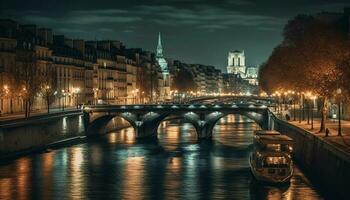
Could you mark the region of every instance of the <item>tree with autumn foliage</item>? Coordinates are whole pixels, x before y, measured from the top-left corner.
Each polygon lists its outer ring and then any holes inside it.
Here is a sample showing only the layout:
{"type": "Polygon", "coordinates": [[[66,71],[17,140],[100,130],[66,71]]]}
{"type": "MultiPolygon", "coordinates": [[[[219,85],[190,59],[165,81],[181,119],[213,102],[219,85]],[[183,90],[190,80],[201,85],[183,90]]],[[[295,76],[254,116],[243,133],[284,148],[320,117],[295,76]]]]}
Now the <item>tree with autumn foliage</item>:
{"type": "Polygon", "coordinates": [[[326,115],[328,108],[326,106],[330,99],[335,97],[337,89],[347,90],[346,84],[341,77],[343,77],[345,61],[349,59],[349,46],[346,33],[341,22],[326,22],[316,19],[311,16],[300,15],[296,17],[287,24],[284,29],[284,41],[277,47],[276,47],[266,63],[262,66],[259,72],[259,81],[263,90],[269,93],[279,90],[311,91],[318,96],[321,102],[321,124],[320,131],[324,131],[326,115]]]}

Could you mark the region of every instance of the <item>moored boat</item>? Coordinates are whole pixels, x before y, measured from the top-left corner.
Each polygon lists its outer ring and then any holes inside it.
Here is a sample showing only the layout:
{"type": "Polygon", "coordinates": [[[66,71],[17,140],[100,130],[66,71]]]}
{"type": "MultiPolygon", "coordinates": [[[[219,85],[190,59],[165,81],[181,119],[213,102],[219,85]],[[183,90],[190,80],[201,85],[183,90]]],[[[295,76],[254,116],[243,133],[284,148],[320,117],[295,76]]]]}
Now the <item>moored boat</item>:
{"type": "Polygon", "coordinates": [[[291,158],[291,154],[292,150],[293,140],[287,136],[281,134],[276,131],[257,131],[254,136],[254,149],[250,157],[250,164],[252,173],[257,180],[270,183],[284,183],[289,182],[292,176],[293,172],[293,162],[291,158]]]}

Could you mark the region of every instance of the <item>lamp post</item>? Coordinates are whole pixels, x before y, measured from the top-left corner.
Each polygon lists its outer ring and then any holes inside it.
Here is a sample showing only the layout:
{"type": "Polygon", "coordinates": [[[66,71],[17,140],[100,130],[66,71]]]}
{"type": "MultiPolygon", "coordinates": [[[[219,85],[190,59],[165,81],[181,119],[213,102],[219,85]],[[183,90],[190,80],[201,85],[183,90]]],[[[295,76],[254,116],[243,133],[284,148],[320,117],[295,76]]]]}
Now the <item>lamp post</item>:
{"type": "Polygon", "coordinates": [[[98,89],[99,90],[98,88],[93,88],[94,96],[94,104],[97,105],[98,89]]]}
{"type": "Polygon", "coordinates": [[[312,95],[313,105],[312,103],[311,117],[311,130],[315,129],[314,128],[314,107],[315,101],[317,98],[317,97],[315,94],[313,97],[312,95]]]}
{"type": "Polygon", "coordinates": [[[143,105],[145,103],[144,100],[145,102],[144,95],[144,91],[142,91],[140,97],[140,103],[141,101],[143,105]]]}
{"type": "Polygon", "coordinates": [[[296,121],[296,106],[295,97],[293,94],[293,100],[292,98],[293,104],[293,121],[296,121]]]}
{"type": "Polygon", "coordinates": [[[73,90],[75,95],[76,95],[76,109],[78,109],[79,103],[78,104],[79,96],[78,97],[80,90],[79,86],[78,88],[74,88],[73,90]]]}
{"type": "Polygon", "coordinates": [[[8,85],[4,85],[4,90],[7,97],[9,96],[10,102],[10,113],[13,114],[13,110],[12,95],[10,93],[9,86],[8,85]]]}
{"type": "Polygon", "coordinates": [[[310,99],[312,96],[310,92],[307,92],[305,96],[306,98],[305,97],[306,103],[307,117],[307,123],[309,126],[310,122],[310,109],[311,111],[310,104],[310,99]]]}
{"type": "Polygon", "coordinates": [[[65,107],[65,94],[66,96],[65,90],[60,91],[62,92],[62,111],[64,111],[65,107]]]}
{"type": "Polygon", "coordinates": [[[277,94],[278,98],[278,113],[280,116],[281,112],[281,105],[280,98],[281,94],[279,93],[277,94]]]}
{"type": "Polygon", "coordinates": [[[301,93],[298,93],[298,94],[300,98],[299,99],[299,104],[298,102],[299,106],[299,123],[301,123],[302,114],[301,105],[301,101],[302,97],[301,93]]]}
{"type": "Polygon", "coordinates": [[[338,136],[342,136],[341,123],[341,94],[342,92],[340,88],[338,90],[337,88],[337,93],[339,97],[338,106],[338,136]]]}
{"type": "MultiPolygon", "coordinates": [[[[57,106],[57,105],[55,105],[57,103],[56,101],[57,95],[58,94],[57,89],[55,92],[54,90],[53,96],[54,94],[54,98],[53,101],[54,105],[57,106]]],[[[59,110],[59,107],[58,108],[59,110]]]]}

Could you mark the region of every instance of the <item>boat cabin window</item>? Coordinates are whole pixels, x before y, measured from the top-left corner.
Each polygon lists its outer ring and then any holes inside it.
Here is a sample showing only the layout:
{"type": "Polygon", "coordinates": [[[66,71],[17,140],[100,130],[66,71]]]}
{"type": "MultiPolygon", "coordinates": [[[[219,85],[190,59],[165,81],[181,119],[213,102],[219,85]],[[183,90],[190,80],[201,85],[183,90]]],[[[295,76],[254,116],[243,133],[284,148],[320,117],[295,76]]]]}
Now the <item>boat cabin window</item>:
{"type": "Polygon", "coordinates": [[[293,145],[285,144],[269,144],[263,145],[259,144],[257,145],[259,149],[264,149],[272,151],[281,152],[287,152],[291,153],[293,149],[292,146],[293,145]]]}
{"type": "Polygon", "coordinates": [[[275,151],[281,151],[281,145],[279,144],[267,144],[266,147],[267,149],[275,151]]]}
{"type": "Polygon", "coordinates": [[[288,162],[286,158],[281,156],[276,156],[274,157],[266,157],[263,164],[264,164],[264,167],[273,168],[281,168],[288,167],[288,162]]]}

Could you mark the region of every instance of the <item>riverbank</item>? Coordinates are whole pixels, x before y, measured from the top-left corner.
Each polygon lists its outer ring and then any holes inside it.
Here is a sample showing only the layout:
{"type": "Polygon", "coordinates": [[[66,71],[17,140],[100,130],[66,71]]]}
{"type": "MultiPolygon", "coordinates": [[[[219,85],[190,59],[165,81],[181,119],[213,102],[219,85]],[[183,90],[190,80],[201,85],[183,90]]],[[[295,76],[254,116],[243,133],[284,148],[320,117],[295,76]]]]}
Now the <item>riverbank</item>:
{"type": "MultiPolygon", "coordinates": [[[[83,117],[81,111],[67,111],[63,113],[53,113],[49,115],[32,117],[26,120],[11,120],[0,124],[0,163],[30,154],[45,151],[49,149],[61,147],[65,145],[69,145],[79,143],[86,141],[85,128],[83,122],[83,117]]],[[[105,128],[104,132],[109,132],[126,128],[130,126],[125,120],[118,118],[112,120],[105,128]]]]}
{"type": "Polygon", "coordinates": [[[291,137],[295,141],[293,154],[295,159],[310,176],[323,190],[332,195],[332,198],[339,199],[347,199],[347,189],[348,181],[350,178],[350,156],[347,152],[323,138],[301,127],[278,118],[274,115],[272,115],[274,129],[291,137]]]}

